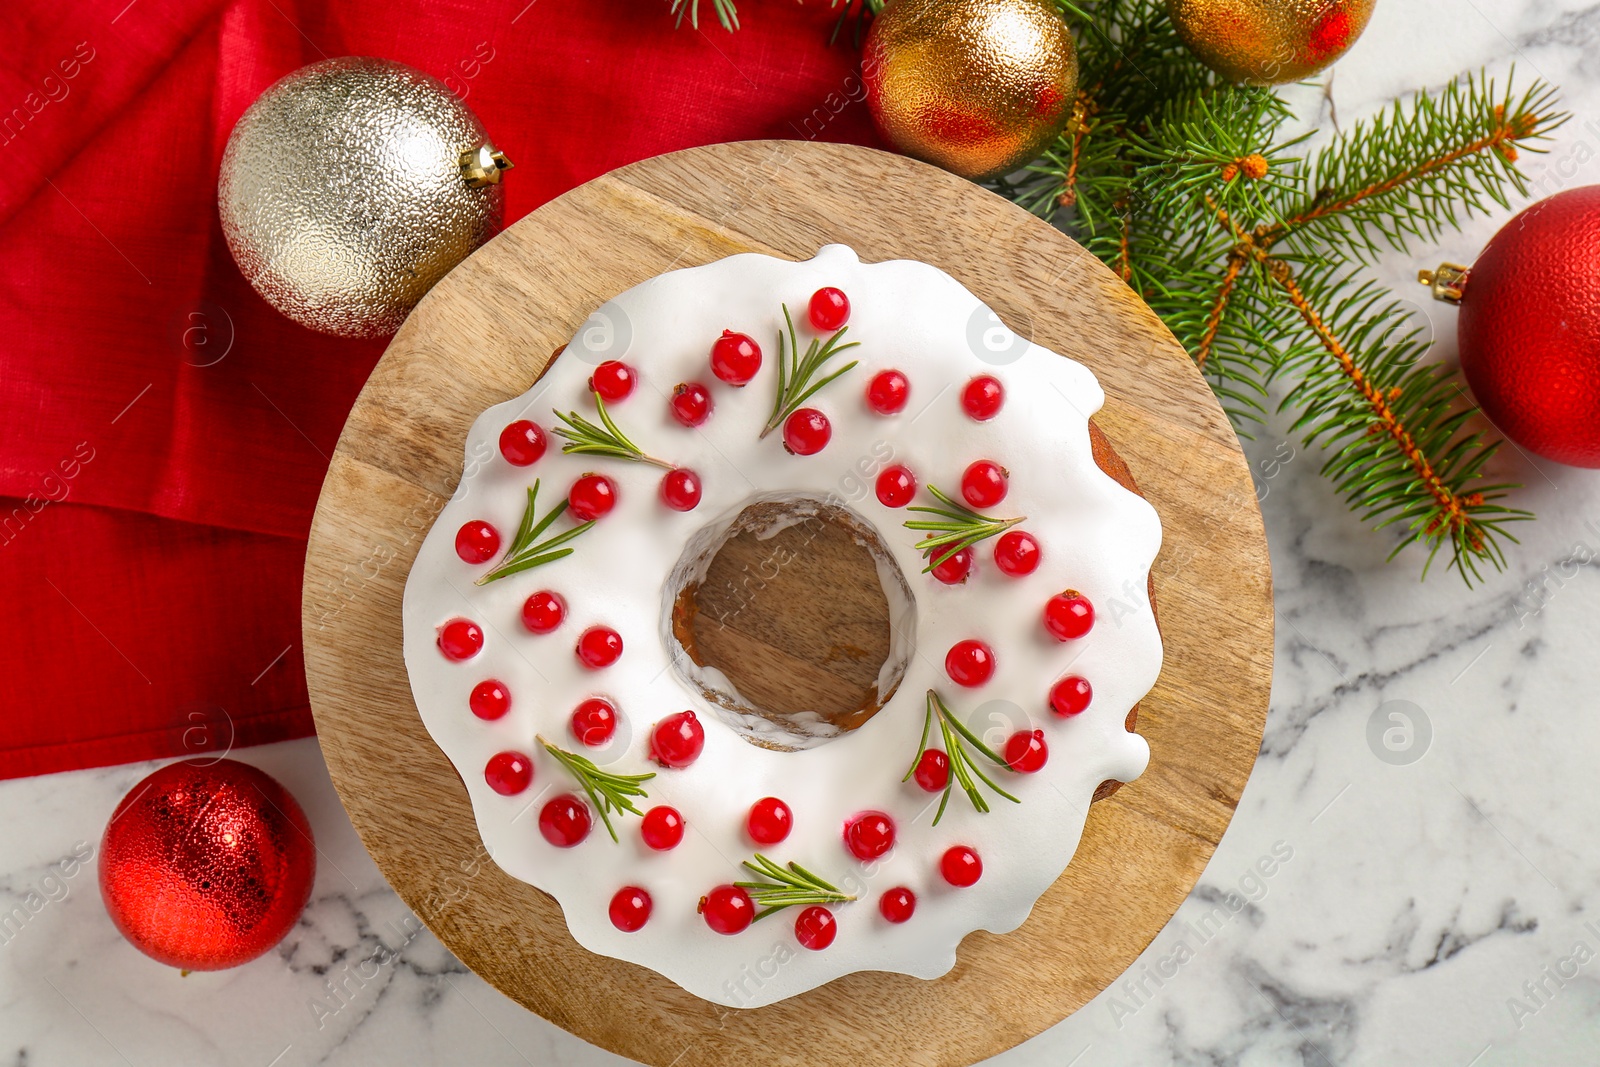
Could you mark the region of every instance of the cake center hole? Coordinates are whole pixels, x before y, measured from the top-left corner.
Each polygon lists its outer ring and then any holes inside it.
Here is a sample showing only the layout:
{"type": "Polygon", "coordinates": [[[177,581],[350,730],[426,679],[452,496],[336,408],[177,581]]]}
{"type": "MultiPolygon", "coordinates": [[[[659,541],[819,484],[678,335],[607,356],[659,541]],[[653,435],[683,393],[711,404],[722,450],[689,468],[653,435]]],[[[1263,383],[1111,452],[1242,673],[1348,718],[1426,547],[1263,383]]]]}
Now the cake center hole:
{"type": "Polygon", "coordinates": [[[764,748],[807,749],[861,727],[892,697],[909,660],[914,623],[913,598],[902,574],[870,523],[848,508],[819,500],[762,500],[745,507],[731,524],[705,530],[692,541],[670,591],[675,664],[745,739],[764,748]]]}

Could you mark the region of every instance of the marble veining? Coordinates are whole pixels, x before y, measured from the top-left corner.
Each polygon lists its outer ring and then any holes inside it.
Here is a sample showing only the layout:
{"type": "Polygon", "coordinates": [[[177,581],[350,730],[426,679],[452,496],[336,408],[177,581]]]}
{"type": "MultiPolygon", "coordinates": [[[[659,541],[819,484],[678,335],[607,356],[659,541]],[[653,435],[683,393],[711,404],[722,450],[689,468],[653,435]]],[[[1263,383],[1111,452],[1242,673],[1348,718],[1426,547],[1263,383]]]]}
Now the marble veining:
{"type": "MultiPolygon", "coordinates": [[[[1600,671],[1600,475],[1537,462],[1508,449],[1502,466],[1541,521],[1518,531],[1509,571],[1470,591],[1446,573],[1416,584],[1417,553],[1384,566],[1391,544],[1365,533],[1314,473],[1321,459],[1286,438],[1276,419],[1247,448],[1262,491],[1278,603],[1277,670],[1262,755],[1225,838],[1192,895],[1129,971],[1075,1016],[991,1062],[1004,1067],[1278,1067],[1507,1067],[1591,1067],[1600,1046],[1600,718],[1594,714],[1600,671]]],[[[394,1063],[597,1067],[621,1062],[522,1010],[463,968],[388,890],[336,801],[314,740],[244,751],[299,796],[317,831],[322,859],[314,898],[299,926],[275,952],[237,971],[183,976],[144,959],[116,935],[97,900],[92,852],[114,803],[149,764],[0,783],[0,1063],[31,1067],[180,1064],[268,1067],[394,1063]]],[[[1292,90],[1303,117],[1347,125],[1397,94],[1478,69],[1555,81],[1574,117],[1545,157],[1526,157],[1536,196],[1600,180],[1600,4],[1576,0],[1380,0],[1370,29],[1325,84],[1292,90]]],[[[1427,301],[1413,274],[1444,259],[1467,263],[1512,212],[1500,210],[1409,255],[1385,254],[1372,273],[1410,298],[1437,341],[1433,358],[1455,358],[1455,311],[1427,301]]]]}

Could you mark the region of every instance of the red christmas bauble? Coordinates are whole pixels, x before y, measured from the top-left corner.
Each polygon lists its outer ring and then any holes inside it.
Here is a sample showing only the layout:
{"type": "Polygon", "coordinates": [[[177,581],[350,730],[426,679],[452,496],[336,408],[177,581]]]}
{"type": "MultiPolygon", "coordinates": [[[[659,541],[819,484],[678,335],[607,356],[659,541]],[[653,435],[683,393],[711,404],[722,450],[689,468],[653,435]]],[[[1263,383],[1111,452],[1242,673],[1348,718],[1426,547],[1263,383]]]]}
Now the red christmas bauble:
{"type": "Polygon", "coordinates": [[[1507,437],[1541,456],[1573,466],[1600,467],[1600,185],[1596,185],[1566,191],[1533,205],[1506,225],[1487,245],[1463,284],[1459,328],[1461,367],[1481,409],[1507,437]]]}
{"type": "Polygon", "coordinates": [[[191,970],[216,970],[235,966],[268,952],[293,927],[308,901],[315,872],[315,848],[308,820],[291,794],[271,776],[247,764],[225,759],[180,762],[161,768],[138,783],[117,806],[106,829],[99,857],[99,881],[104,904],[117,929],[137,948],[159,962],[191,970]]]}

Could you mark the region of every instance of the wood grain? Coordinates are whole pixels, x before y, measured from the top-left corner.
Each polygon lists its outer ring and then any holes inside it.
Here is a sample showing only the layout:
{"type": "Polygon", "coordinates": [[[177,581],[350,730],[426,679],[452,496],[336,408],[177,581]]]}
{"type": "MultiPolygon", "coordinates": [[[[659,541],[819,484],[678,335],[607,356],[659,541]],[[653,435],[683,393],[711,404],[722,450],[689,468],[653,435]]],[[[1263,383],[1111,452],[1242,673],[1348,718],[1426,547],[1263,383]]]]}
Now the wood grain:
{"type": "MultiPolygon", "coordinates": [[[[752,142],[690,150],[625,167],[548,203],[472,256],[431,291],[398,333],[361,394],[334,454],[310,536],[303,603],[307,669],[316,722],[332,777],[364,842],[397,892],[463,961],[512,998],[590,1042],[649,1064],[969,1064],[1014,1046],[1076,1010],[1117,977],[1162,927],[1196,881],[1228,823],[1257,753],[1270,688],[1273,620],[1268,556],[1249,471],[1227,422],[1194,367],[1156,317],[1114,276],[1071,240],[1007,202],[930,166],[866,149],[793,142],[752,142]],[[1147,774],[1092,809],[1077,857],[1017,933],[967,937],[953,972],[935,982],[879,973],[854,975],[754,1012],[726,1009],[698,1000],[646,969],[589,954],[571,941],[555,902],[484,858],[463,786],[416,716],[401,656],[401,591],[421,538],[460,477],[464,435],[480,410],[521,393],[598,303],[659,272],[749,250],[802,260],[830,241],[851,244],[865,261],[910,257],[940,266],[988,302],[1016,330],[1093,368],[1110,398],[1097,419],[1163,519],[1165,543],[1155,571],[1166,650],[1165,671],[1139,713],[1153,756],[1147,774]]],[[[826,668],[827,642],[791,646],[795,679],[809,669],[848,682],[851,672],[826,668]]],[[[752,638],[764,649],[788,639],[777,632],[752,638]]]]}

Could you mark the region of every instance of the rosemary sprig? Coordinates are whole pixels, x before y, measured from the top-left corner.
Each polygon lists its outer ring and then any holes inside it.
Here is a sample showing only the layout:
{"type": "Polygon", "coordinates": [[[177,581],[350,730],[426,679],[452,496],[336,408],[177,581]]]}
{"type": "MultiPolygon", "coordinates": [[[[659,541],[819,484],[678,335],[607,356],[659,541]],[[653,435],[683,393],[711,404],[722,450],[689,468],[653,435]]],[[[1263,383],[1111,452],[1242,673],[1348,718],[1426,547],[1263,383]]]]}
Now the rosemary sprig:
{"type": "Polygon", "coordinates": [[[480,585],[552,562],[571,554],[575,549],[562,546],[578,537],[595,524],[591,519],[540,542],[539,538],[569,506],[564,499],[541,519],[536,520],[539,483],[537,479],[533,486],[529,488],[527,505],[517,533],[499,565],[476,581],[480,585]]]}
{"type": "Polygon", "coordinates": [[[738,887],[746,890],[757,907],[756,920],[788,907],[802,905],[821,905],[851,902],[857,899],[855,895],[847,894],[794,862],[782,867],[758,852],[751,861],[744,861],[743,866],[757,875],[770,880],[761,882],[736,882],[738,887]]]}
{"type": "Polygon", "coordinates": [[[929,484],[929,492],[946,507],[913,506],[906,510],[938,516],[937,520],[905,521],[904,526],[911,530],[928,532],[926,536],[914,546],[919,550],[930,554],[936,549],[949,548],[930,560],[924,574],[963,549],[1001,533],[1025,520],[1026,516],[1002,519],[982,515],[955,501],[937,488],[929,484]]]}
{"type": "Polygon", "coordinates": [[[568,441],[561,449],[566,454],[591,454],[629,461],[649,463],[669,470],[674,468],[673,464],[646,454],[618,428],[607,410],[603,398],[596,392],[595,399],[600,426],[575,411],[565,413],[555,412],[558,419],[566,425],[553,428],[553,432],[568,441]]]}
{"type": "Polygon", "coordinates": [[[858,361],[853,361],[813,383],[814,378],[831,358],[851,348],[859,346],[859,342],[839,343],[849,327],[842,327],[826,340],[814,337],[803,358],[800,354],[794,323],[785,303],[783,311],[787,327],[787,344],[783,332],[779,334],[778,373],[777,389],[772,414],[758,438],[764,438],[783,423],[794,411],[819,390],[858,365],[858,361]]]}
{"type": "Polygon", "coordinates": [[[619,775],[600,769],[588,758],[561,749],[540,736],[537,740],[541,746],[574,776],[596,809],[614,842],[619,840],[607,812],[642,814],[630,798],[634,797],[645,798],[649,796],[640,784],[656,776],[654,772],[638,775],[619,775]]]}
{"type": "Polygon", "coordinates": [[[978,813],[987,813],[991,810],[986,799],[978,787],[979,780],[999,795],[1015,803],[1020,803],[1019,799],[1007,792],[986,775],[967,749],[968,744],[985,758],[999,766],[1006,766],[1004,759],[980,740],[972,731],[955,716],[934,690],[930,689],[927,694],[927,709],[924,727],[917,752],[902,782],[911,779],[927,746],[928,737],[936,715],[941,729],[945,753],[949,760],[950,774],[932,824],[936,826],[944,814],[954,786],[959,782],[978,813]]]}

